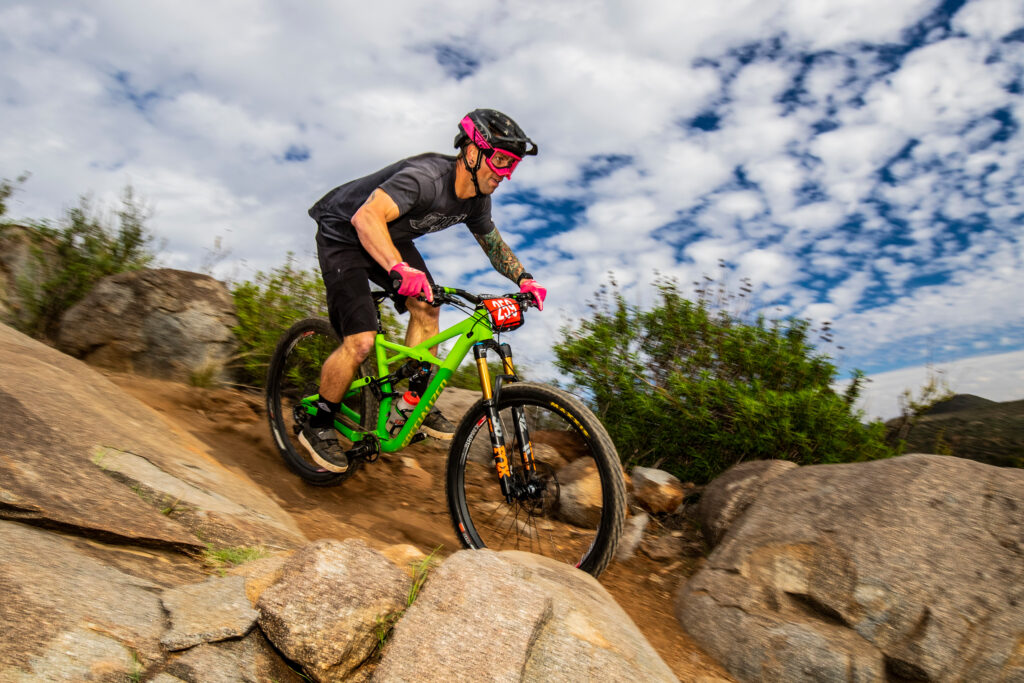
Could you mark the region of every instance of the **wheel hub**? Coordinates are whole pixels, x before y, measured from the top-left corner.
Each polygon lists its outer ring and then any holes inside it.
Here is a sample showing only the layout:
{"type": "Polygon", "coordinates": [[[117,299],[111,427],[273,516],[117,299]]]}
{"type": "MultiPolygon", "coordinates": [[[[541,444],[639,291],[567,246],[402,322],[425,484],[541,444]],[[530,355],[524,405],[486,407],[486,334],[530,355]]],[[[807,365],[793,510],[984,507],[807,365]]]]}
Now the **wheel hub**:
{"type": "Polygon", "coordinates": [[[560,487],[553,469],[545,464],[537,462],[537,471],[528,473],[526,481],[520,485],[517,497],[527,511],[533,516],[541,516],[550,513],[558,503],[560,487]]]}

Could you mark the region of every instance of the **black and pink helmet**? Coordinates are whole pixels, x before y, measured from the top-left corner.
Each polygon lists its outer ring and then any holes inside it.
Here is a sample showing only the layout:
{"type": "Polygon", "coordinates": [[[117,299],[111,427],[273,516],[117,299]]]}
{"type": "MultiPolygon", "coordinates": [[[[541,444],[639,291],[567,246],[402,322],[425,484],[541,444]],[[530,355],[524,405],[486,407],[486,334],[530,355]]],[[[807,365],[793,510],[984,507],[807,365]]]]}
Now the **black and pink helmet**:
{"type": "Polygon", "coordinates": [[[460,123],[460,129],[455,139],[455,148],[461,148],[468,142],[475,144],[493,172],[500,176],[510,176],[523,157],[537,154],[538,150],[537,146],[511,118],[501,112],[491,109],[476,109],[465,116],[460,123]]]}

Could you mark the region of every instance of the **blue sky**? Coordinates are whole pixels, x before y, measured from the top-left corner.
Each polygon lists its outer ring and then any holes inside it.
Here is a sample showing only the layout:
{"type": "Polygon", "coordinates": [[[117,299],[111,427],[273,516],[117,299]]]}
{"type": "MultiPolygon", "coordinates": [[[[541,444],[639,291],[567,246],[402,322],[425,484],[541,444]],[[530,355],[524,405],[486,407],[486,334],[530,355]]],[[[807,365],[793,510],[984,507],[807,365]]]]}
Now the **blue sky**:
{"type": "MultiPolygon", "coordinates": [[[[541,147],[496,194],[495,222],[527,266],[551,291],[547,307],[516,340],[526,358],[542,369],[561,324],[583,313],[590,295],[613,273],[632,302],[648,304],[655,272],[690,283],[725,266],[732,285],[751,278],[753,310],[832,321],[837,347],[830,349],[844,374],[856,366],[877,377],[875,392],[895,397],[913,369],[929,363],[948,371],[955,389],[1004,401],[1024,393],[1024,243],[1024,4],[1017,0],[691,0],[687,2],[398,2],[379,3],[220,1],[46,3],[0,0],[0,178],[33,173],[11,202],[11,215],[55,218],[83,192],[112,205],[127,182],[153,206],[152,229],[166,241],[163,265],[196,270],[217,240],[231,252],[214,274],[237,279],[280,264],[288,250],[312,265],[313,227],[304,210],[329,188],[415,152],[450,151],[457,120],[469,109],[492,106],[511,114],[541,147]]],[[[420,241],[437,280],[491,290],[504,288],[466,231],[458,227],[420,241]]],[[[882,398],[868,409],[888,417],[896,401],[882,398]]]]}

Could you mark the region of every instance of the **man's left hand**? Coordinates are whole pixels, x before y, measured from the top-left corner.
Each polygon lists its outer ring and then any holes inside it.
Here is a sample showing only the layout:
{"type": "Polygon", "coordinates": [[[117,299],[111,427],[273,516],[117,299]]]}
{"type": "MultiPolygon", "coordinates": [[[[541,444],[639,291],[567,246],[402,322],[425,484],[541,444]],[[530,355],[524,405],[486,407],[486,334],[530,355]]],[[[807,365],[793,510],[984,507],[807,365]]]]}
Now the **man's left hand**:
{"type": "Polygon", "coordinates": [[[528,293],[532,295],[537,303],[538,310],[543,310],[543,304],[548,291],[535,280],[531,279],[525,279],[520,282],[520,293],[528,293]]]}

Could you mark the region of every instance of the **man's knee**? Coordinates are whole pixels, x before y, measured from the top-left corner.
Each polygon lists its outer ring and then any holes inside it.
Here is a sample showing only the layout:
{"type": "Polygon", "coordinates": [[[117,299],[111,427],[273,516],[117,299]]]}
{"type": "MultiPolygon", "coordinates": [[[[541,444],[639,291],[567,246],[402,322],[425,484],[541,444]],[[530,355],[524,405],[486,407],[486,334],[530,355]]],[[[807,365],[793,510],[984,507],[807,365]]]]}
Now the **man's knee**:
{"type": "Polygon", "coordinates": [[[406,304],[411,318],[423,321],[435,321],[439,319],[440,309],[427,302],[421,301],[412,297],[408,297],[406,304]]]}
{"type": "Polygon", "coordinates": [[[361,363],[369,354],[373,348],[376,335],[375,331],[359,333],[346,336],[343,341],[342,347],[357,363],[361,363]]]}

